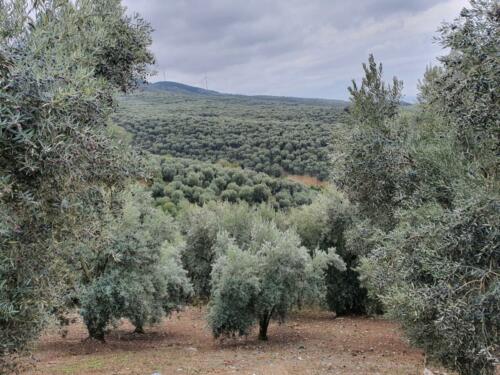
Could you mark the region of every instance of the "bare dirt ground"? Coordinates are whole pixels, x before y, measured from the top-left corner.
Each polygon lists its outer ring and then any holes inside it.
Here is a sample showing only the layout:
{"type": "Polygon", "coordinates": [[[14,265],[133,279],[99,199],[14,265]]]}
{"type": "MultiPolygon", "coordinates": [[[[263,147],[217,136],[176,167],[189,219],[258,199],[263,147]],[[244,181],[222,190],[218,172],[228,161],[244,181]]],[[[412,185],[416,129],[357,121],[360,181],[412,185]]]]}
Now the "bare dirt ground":
{"type": "Polygon", "coordinates": [[[127,322],[122,323],[108,335],[106,343],[84,340],[87,336],[85,328],[80,322],[70,326],[67,336],[63,338],[54,330],[47,332],[36,346],[34,356],[37,366],[25,374],[86,374],[133,374],[150,375],[156,373],[163,375],[180,374],[248,374],[252,375],[315,374],[359,375],[363,374],[406,375],[421,375],[423,371],[423,356],[421,352],[411,348],[403,339],[396,324],[380,319],[362,317],[334,319],[332,313],[308,311],[294,313],[285,324],[273,323],[269,329],[269,342],[259,342],[256,338],[256,332],[246,338],[214,340],[205,322],[205,309],[190,308],[167,319],[160,325],[149,328],[144,335],[133,334],[131,325],[127,322]]]}
{"type": "Polygon", "coordinates": [[[287,175],[286,178],[292,181],[296,182],[309,186],[324,187],[328,185],[328,181],[321,181],[315,177],[302,175],[287,175]]]}

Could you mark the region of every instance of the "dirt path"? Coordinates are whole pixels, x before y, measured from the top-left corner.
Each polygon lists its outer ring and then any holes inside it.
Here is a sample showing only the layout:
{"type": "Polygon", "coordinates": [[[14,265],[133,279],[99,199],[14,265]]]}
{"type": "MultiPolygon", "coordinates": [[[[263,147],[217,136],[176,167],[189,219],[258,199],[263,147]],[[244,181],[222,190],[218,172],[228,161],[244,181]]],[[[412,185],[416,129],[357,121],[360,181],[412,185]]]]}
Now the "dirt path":
{"type": "Polygon", "coordinates": [[[55,332],[46,334],[38,344],[35,353],[38,368],[27,373],[56,375],[63,374],[133,374],[150,375],[156,372],[162,375],[181,374],[264,374],[268,375],[295,374],[329,374],[350,375],[357,374],[418,375],[423,373],[423,356],[418,350],[412,349],[404,342],[396,325],[380,319],[364,318],[344,318],[332,319],[332,315],[326,312],[303,312],[295,314],[283,325],[271,324],[268,343],[255,340],[256,333],[247,338],[219,340],[214,340],[206,326],[203,310],[192,308],[173,316],[160,325],[148,329],[145,335],[130,334],[132,327],[126,321],[110,333],[105,344],[87,341],[85,327],[80,323],[72,325],[65,339],[55,332]]]}

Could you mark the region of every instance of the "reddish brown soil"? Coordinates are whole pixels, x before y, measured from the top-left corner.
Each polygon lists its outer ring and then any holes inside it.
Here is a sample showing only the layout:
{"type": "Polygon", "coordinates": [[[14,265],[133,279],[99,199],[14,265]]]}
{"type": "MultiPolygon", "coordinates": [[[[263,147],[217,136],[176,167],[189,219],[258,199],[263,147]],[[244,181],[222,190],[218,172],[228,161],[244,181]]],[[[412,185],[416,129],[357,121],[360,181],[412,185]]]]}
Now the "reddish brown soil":
{"type": "Polygon", "coordinates": [[[395,324],[384,320],[364,317],[334,319],[330,313],[309,311],[293,314],[285,324],[272,324],[269,329],[269,342],[256,341],[256,332],[246,338],[213,340],[204,320],[205,309],[191,308],[166,320],[160,325],[149,328],[144,335],[131,334],[132,326],[125,321],[110,333],[105,344],[87,340],[84,326],[80,322],[70,326],[67,338],[62,338],[55,330],[45,334],[36,347],[34,356],[38,366],[26,374],[93,374],[133,374],[150,375],[156,372],[163,375],[178,374],[268,374],[272,375],[291,374],[336,374],[340,375],[373,374],[401,375],[405,374],[418,375],[423,373],[423,356],[420,351],[410,348],[402,338],[399,330],[395,324]]]}

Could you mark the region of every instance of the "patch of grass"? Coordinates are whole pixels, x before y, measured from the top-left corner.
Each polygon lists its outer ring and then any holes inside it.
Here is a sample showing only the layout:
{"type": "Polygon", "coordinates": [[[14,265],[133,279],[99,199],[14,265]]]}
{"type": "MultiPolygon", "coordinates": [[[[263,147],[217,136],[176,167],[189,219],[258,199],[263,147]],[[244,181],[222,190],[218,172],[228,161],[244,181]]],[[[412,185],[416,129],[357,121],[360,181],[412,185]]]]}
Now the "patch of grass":
{"type": "Polygon", "coordinates": [[[64,374],[74,374],[80,372],[92,370],[99,370],[103,369],[105,365],[104,361],[100,358],[90,358],[88,359],[71,364],[66,364],[62,366],[62,367],[58,369],[54,369],[54,370],[64,374]]]}

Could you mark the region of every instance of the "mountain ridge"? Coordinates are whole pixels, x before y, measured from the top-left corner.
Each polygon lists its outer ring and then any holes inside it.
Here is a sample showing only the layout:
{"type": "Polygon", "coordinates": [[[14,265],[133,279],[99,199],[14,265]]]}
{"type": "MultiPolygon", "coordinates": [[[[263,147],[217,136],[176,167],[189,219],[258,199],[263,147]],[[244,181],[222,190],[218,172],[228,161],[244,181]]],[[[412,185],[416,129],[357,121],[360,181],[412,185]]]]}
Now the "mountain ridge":
{"type": "Polygon", "coordinates": [[[204,89],[202,88],[172,81],[157,81],[159,82],[149,83],[142,86],[142,91],[153,92],[167,92],[177,94],[218,97],[244,97],[258,99],[269,100],[307,102],[318,102],[318,101],[349,105],[348,101],[337,99],[315,98],[307,98],[287,96],[267,95],[248,95],[240,94],[222,93],[217,91],[204,89]]]}
{"type": "Polygon", "coordinates": [[[190,94],[203,95],[211,95],[209,96],[218,95],[222,95],[219,92],[189,85],[177,82],[171,81],[157,81],[159,82],[149,83],[142,86],[143,90],[148,91],[166,91],[176,93],[190,94]]]}

